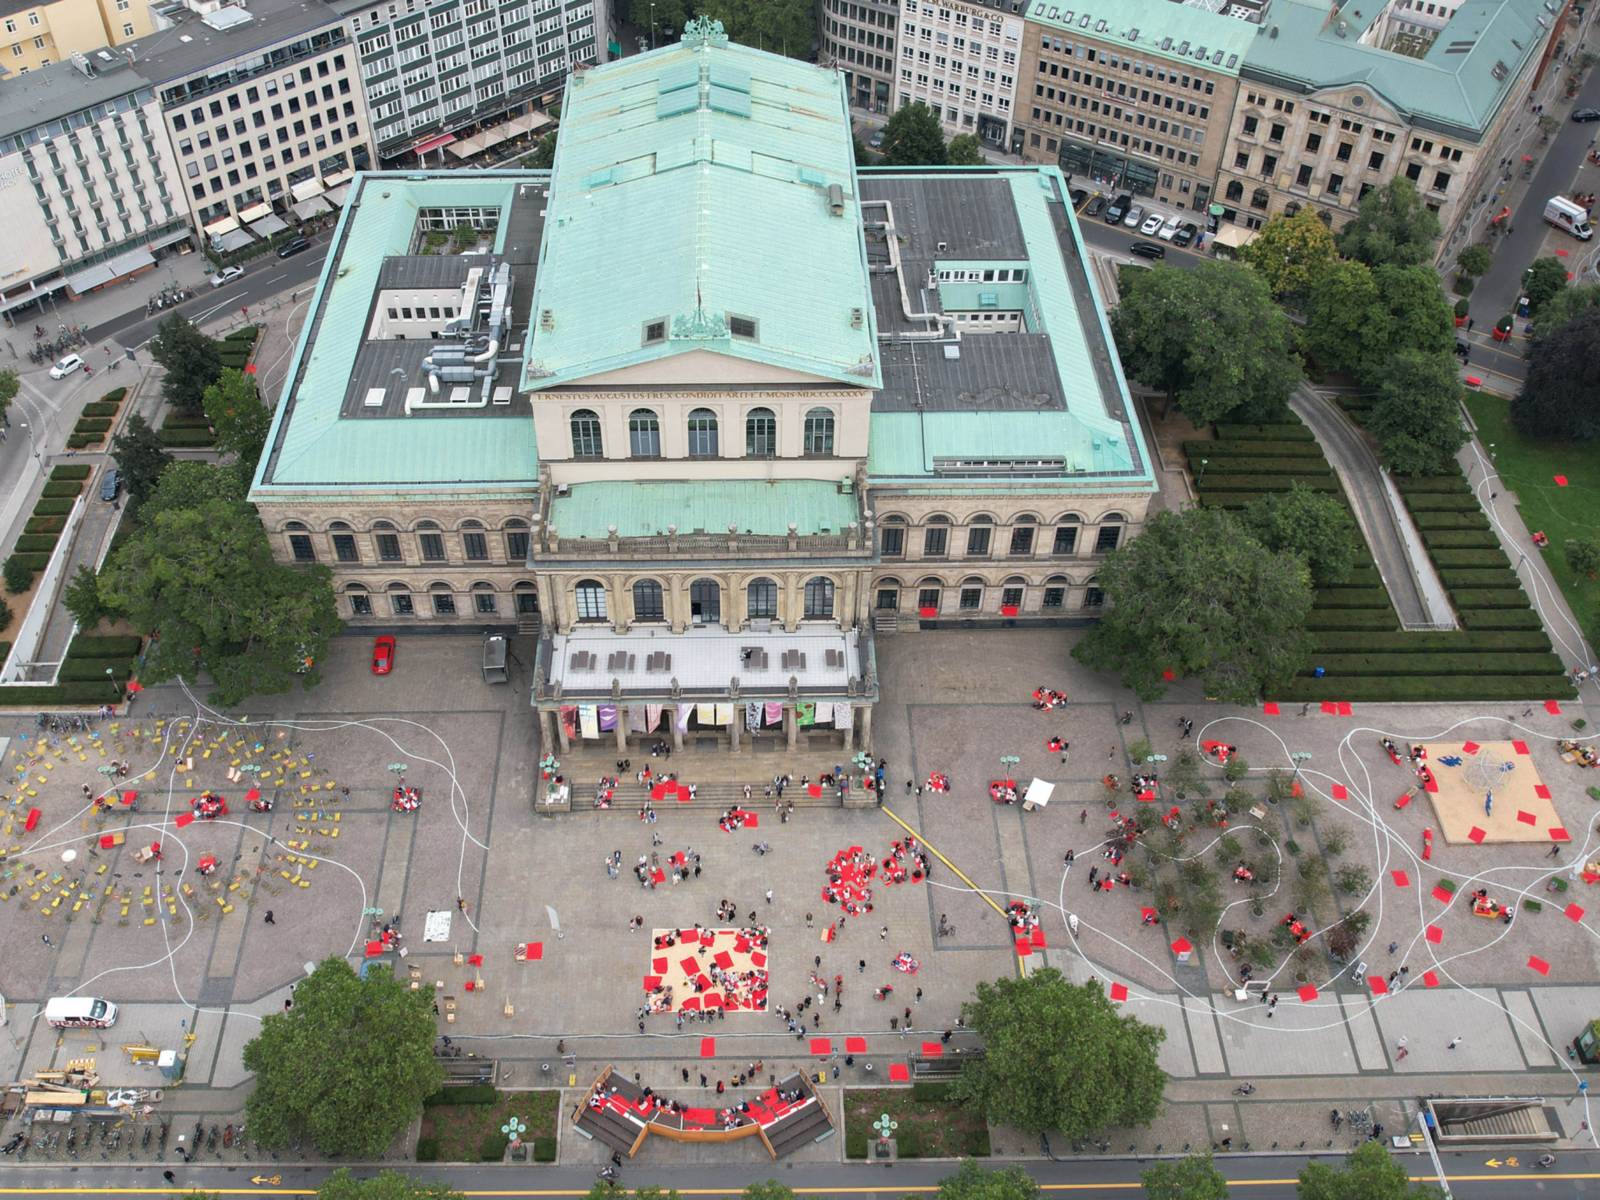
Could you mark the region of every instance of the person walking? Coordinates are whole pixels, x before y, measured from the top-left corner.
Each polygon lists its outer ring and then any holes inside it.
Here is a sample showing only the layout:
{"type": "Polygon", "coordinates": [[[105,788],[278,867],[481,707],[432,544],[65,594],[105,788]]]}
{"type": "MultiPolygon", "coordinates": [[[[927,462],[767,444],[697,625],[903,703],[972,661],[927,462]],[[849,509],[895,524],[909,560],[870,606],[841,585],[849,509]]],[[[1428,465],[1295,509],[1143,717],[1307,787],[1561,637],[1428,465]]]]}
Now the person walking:
{"type": "Polygon", "coordinates": [[[813,930],[813,914],[809,912],[805,916],[806,926],[807,930],[813,930]]]}
{"type": "Polygon", "coordinates": [[[1456,1048],[1460,1044],[1463,1039],[1459,1036],[1455,1036],[1447,1045],[1447,1049],[1452,1050],[1456,1048]]]}
{"type": "Polygon", "coordinates": [[[765,893],[765,902],[770,905],[772,903],[774,894],[773,889],[768,888],[765,893]]]}
{"type": "Polygon", "coordinates": [[[1408,1045],[1408,1037],[1402,1036],[1397,1040],[1396,1061],[1402,1060],[1409,1054],[1408,1045]]]}
{"type": "Polygon", "coordinates": [[[169,1169],[163,1172],[162,1177],[169,1186],[175,1186],[175,1173],[169,1169]]]}

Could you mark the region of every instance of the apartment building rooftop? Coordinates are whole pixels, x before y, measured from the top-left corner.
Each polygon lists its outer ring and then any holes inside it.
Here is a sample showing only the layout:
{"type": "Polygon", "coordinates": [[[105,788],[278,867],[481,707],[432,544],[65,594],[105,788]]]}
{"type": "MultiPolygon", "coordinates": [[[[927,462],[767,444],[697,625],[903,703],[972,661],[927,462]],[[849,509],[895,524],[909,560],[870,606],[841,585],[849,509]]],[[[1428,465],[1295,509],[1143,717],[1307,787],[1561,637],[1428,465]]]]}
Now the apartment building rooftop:
{"type": "Polygon", "coordinates": [[[118,99],[148,86],[144,79],[131,68],[120,50],[105,49],[85,56],[91,70],[87,74],[71,60],[56,62],[35,70],[0,79],[0,137],[6,137],[118,99]]]}
{"type": "Polygon", "coordinates": [[[278,43],[321,28],[340,24],[339,14],[322,0],[251,0],[247,7],[236,4],[218,4],[213,0],[196,0],[195,8],[177,4],[164,11],[173,26],[117,47],[117,52],[129,57],[135,71],[150,83],[161,84],[200,73],[210,67],[262,51],[278,43]]]}
{"type": "Polygon", "coordinates": [[[1237,74],[1256,30],[1248,20],[1202,5],[1161,0],[1029,0],[1026,18],[1069,35],[1093,36],[1097,40],[1115,42],[1141,54],[1227,74],[1237,74]]]}

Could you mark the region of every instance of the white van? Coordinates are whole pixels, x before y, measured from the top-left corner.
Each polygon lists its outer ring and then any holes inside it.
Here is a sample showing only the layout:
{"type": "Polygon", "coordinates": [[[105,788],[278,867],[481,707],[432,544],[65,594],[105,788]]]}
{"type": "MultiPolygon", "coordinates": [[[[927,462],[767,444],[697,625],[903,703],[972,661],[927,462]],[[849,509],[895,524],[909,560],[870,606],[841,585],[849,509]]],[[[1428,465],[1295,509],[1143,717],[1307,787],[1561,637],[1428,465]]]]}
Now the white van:
{"type": "Polygon", "coordinates": [[[1588,240],[1592,235],[1586,211],[1583,207],[1563,197],[1556,196],[1548,199],[1543,215],[1547,222],[1583,240],[1588,240]]]}
{"type": "Polygon", "coordinates": [[[44,1015],[48,1024],[56,1028],[107,1028],[115,1023],[118,1014],[117,1005],[103,999],[91,997],[56,997],[47,1001],[44,1015]]]}

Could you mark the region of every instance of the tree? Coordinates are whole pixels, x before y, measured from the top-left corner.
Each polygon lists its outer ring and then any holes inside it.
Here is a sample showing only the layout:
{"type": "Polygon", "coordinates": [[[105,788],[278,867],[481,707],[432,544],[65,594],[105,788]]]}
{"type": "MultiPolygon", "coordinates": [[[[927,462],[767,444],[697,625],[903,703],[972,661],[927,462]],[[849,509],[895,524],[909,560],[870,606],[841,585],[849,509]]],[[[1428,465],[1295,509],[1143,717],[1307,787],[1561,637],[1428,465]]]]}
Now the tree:
{"type": "Polygon", "coordinates": [[[1127,371],[1148,385],[1161,390],[1196,423],[1204,424],[1231,416],[1249,420],[1271,419],[1284,411],[1288,395],[1300,378],[1290,322],[1274,302],[1263,278],[1248,267],[1226,262],[1205,262],[1188,271],[1164,266],[1121,276],[1122,299],[1113,319],[1113,333],[1127,371]]]}
{"type": "Polygon", "coordinates": [[[1381,302],[1372,271],[1362,263],[1342,259],[1325,267],[1310,280],[1304,307],[1306,322],[1299,332],[1301,344],[1306,354],[1325,370],[1350,373],[1358,378],[1369,378],[1375,369],[1372,358],[1381,359],[1383,348],[1370,341],[1372,329],[1385,328],[1389,315],[1381,302]]]}
{"type": "Polygon", "coordinates": [[[105,616],[112,615],[100,593],[97,575],[89,565],[81,564],[63,592],[63,604],[84,632],[93,630],[105,616]]]}
{"type": "Polygon", "coordinates": [[[1214,1165],[1210,1152],[1191,1155],[1183,1159],[1162,1162],[1142,1173],[1141,1179],[1147,1200],[1228,1200],[1227,1180],[1214,1165]]]}
{"type": "Polygon", "coordinates": [[[1393,356],[1366,426],[1379,441],[1380,456],[1389,470],[1401,475],[1429,475],[1449,472],[1456,453],[1469,438],[1461,417],[1461,389],[1455,364],[1444,356],[1409,350],[1393,356]]]}
{"type": "Polygon", "coordinates": [[[1307,206],[1288,217],[1277,217],[1269,221],[1242,251],[1240,257],[1262,274],[1275,298],[1299,303],[1308,291],[1314,278],[1337,260],[1333,235],[1314,208],[1307,206]]]}
{"type": "Polygon", "coordinates": [[[1440,233],[1439,217],[1427,208],[1414,184],[1408,179],[1398,177],[1366,194],[1360,201],[1357,215],[1337,237],[1338,248],[1345,257],[1361,261],[1374,268],[1384,265],[1411,266],[1424,264],[1431,259],[1434,244],[1440,233]]]}
{"type": "Polygon", "coordinates": [[[796,1200],[796,1193],[790,1188],[773,1179],[752,1184],[746,1187],[741,1194],[742,1200],[796,1200]]]}
{"type": "Polygon", "coordinates": [[[297,985],[293,1009],[264,1017],[260,1033],[243,1048],[244,1066],[256,1074],[256,1087],[247,1100],[247,1119],[255,1142],[266,1147],[280,1147],[303,1135],[325,1154],[358,1154],[370,1159],[383,1152],[421,1109],[423,1098],[439,1088],[444,1077],[432,1051],[436,1035],[430,993],[412,991],[383,968],[373,970],[362,980],[342,958],[329,957],[297,985]]]}
{"type": "Polygon", "coordinates": [[[986,161],[982,151],[981,144],[976,136],[971,134],[961,134],[951,139],[946,149],[946,161],[949,166],[982,166],[986,161]]]}
{"type": "Polygon", "coordinates": [[[1560,292],[1568,286],[1568,273],[1565,264],[1557,257],[1549,256],[1535,259],[1524,275],[1522,289],[1529,302],[1530,311],[1536,315],[1560,292]]]}
{"type": "Polygon", "coordinates": [[[359,1179],[353,1176],[348,1168],[340,1168],[321,1185],[317,1192],[317,1200],[463,1200],[463,1194],[443,1184],[423,1183],[392,1171],[382,1171],[377,1176],[359,1179]]]}
{"type": "Polygon", "coordinates": [[[1581,539],[1569,539],[1564,546],[1565,557],[1569,567],[1575,573],[1592,580],[1600,577],[1600,539],[1590,537],[1581,539]]]}
{"type": "Polygon", "coordinates": [[[526,158],[524,166],[533,170],[549,170],[553,165],[558,136],[554,130],[540,137],[526,158]]]}
{"type": "Polygon", "coordinates": [[[1312,601],[1309,569],[1297,556],[1275,554],[1250,537],[1239,520],[1223,509],[1199,508],[1181,512],[1163,512],[1150,519],[1141,535],[1109,556],[1097,574],[1109,610],[1072,652],[1089,667],[1113,671],[1144,700],[1155,699],[1166,691],[1165,672],[1200,681],[1208,695],[1229,703],[1252,703],[1264,692],[1287,682],[1304,662],[1309,645],[1303,629],[1312,601]]]}
{"type": "Polygon", "coordinates": [[[175,313],[162,320],[150,344],[152,356],[166,371],[162,395],[170,402],[187,412],[201,412],[203,392],[217,377],[221,370],[218,344],[180,314],[175,313]]]}
{"type": "Polygon", "coordinates": [[[956,1173],[941,1180],[936,1193],[937,1200],[1036,1200],[1040,1191],[1038,1184],[1020,1167],[1014,1166],[1002,1169],[986,1169],[971,1159],[964,1159],[956,1173]]]}
{"type": "Polygon", "coordinates": [[[1295,481],[1288,492],[1268,492],[1244,507],[1239,516],[1249,533],[1270,551],[1296,554],[1308,566],[1313,583],[1320,587],[1348,580],[1361,551],[1360,535],[1348,509],[1334,494],[1316,491],[1295,481]]]}
{"type": "Polygon", "coordinates": [[[173,461],[161,474],[154,491],[140,509],[140,518],[145,524],[153,521],[157,514],[171,510],[191,508],[212,500],[244,502],[247,490],[247,481],[232,467],[193,460],[173,461]]]}
{"type": "Polygon", "coordinates": [[[937,166],[947,164],[947,152],[943,132],[936,113],[924,103],[916,102],[903,106],[894,113],[884,127],[882,150],[883,162],[888,165],[922,165],[937,166]]]}
{"type": "Polygon", "coordinates": [[[221,451],[236,453],[240,469],[252,475],[267,437],[272,415],[261,401],[253,378],[239,370],[229,368],[222,371],[217,380],[203,391],[203,405],[206,416],[216,433],[217,445],[221,451]]]}
{"type": "Polygon", "coordinates": [[[1492,251],[1486,244],[1475,243],[1465,247],[1457,257],[1456,264],[1460,273],[1473,278],[1481,276],[1489,271],[1492,261],[1492,251]]]}
{"type": "Polygon", "coordinates": [[[1537,439],[1586,441],[1600,435],[1600,407],[1593,398],[1600,393],[1600,308],[1590,307],[1538,343],[1521,390],[1511,404],[1510,413],[1513,425],[1526,436],[1537,439]]]}
{"type": "Polygon", "coordinates": [[[0,370],[0,425],[9,425],[8,411],[11,404],[20,389],[20,381],[15,371],[9,370],[0,370]]]}
{"type": "Polygon", "coordinates": [[[234,705],[248,695],[282,692],[298,679],[307,687],[319,680],[314,668],[339,625],[329,571],[325,566],[292,567],[273,561],[266,535],[253,508],[236,500],[213,498],[186,507],[171,507],[151,514],[112,555],[100,578],[101,601],[111,609],[126,614],[138,628],[160,631],[150,645],[141,675],[147,684],[173,678],[194,681],[203,666],[216,683],[213,702],[234,705]]]}
{"type": "Polygon", "coordinates": [[[141,414],[133,413],[126,421],[123,432],[113,438],[111,452],[128,490],[130,500],[136,505],[143,502],[151,494],[161,473],[172,460],[172,456],[164,448],[156,432],[141,414]]]}
{"type": "Polygon", "coordinates": [[[1364,332],[1363,337],[1371,349],[1362,357],[1362,366],[1368,373],[1358,378],[1369,387],[1378,387],[1387,374],[1389,361],[1394,355],[1411,349],[1448,358],[1455,349],[1454,313],[1445,298],[1439,278],[1430,267],[1383,266],[1374,270],[1373,277],[1384,319],[1364,332]]]}
{"type": "Polygon", "coordinates": [[[1542,341],[1582,313],[1586,309],[1600,305],[1600,284],[1569,286],[1558,291],[1539,309],[1532,314],[1533,336],[1536,343],[1542,341]]]}
{"type": "Polygon", "coordinates": [[[1314,1162],[1303,1168],[1299,1176],[1298,1193],[1300,1200],[1430,1200],[1442,1194],[1432,1185],[1410,1184],[1405,1166],[1392,1157],[1381,1142],[1368,1140],[1347,1157],[1342,1168],[1314,1162]]]}
{"type": "Polygon", "coordinates": [[[629,0],[627,11],[627,21],[639,28],[648,38],[651,33],[651,25],[654,20],[658,46],[676,39],[693,13],[692,0],[641,0],[629,0]]]}
{"type": "MultiPolygon", "coordinates": [[[[974,1104],[988,1120],[1035,1134],[1057,1128],[1068,1138],[1082,1137],[1102,1129],[1147,1124],[1159,1110],[1166,1078],[1155,1058],[1166,1031],[1118,1012],[1099,983],[1072,984],[1053,967],[1023,977],[978,984],[974,999],[961,1007],[967,1025],[980,1035],[986,1048],[984,1057],[970,1062],[952,1086],[956,1099],[974,1104]]],[[[965,1200],[958,1191],[946,1200],[965,1200]]],[[[1002,1200],[1017,1200],[1009,1189],[1002,1200]]]]}
{"type": "Polygon", "coordinates": [[[816,10],[811,0],[701,0],[697,7],[701,15],[720,20],[731,41],[800,59],[810,56],[816,32],[816,10]]]}

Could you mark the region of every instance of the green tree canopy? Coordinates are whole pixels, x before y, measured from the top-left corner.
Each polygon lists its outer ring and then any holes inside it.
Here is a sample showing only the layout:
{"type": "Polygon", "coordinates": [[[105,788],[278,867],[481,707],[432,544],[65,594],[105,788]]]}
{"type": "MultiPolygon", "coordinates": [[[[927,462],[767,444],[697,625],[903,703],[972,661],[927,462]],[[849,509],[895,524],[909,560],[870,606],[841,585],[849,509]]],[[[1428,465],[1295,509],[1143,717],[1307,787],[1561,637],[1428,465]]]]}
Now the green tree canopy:
{"type": "Polygon", "coordinates": [[[1557,292],[1532,316],[1533,334],[1536,342],[1542,341],[1586,310],[1600,305],[1600,284],[1567,286],[1557,292]]]}
{"type": "Polygon", "coordinates": [[[1389,360],[1395,355],[1411,349],[1448,358],[1452,355],[1455,343],[1453,308],[1446,301],[1439,278],[1431,268],[1423,266],[1407,267],[1385,266],[1374,269],[1373,276],[1385,318],[1364,332],[1363,339],[1371,348],[1360,360],[1369,374],[1359,377],[1366,386],[1378,387],[1387,373],[1389,360]]]}
{"type": "Polygon", "coordinates": [[[937,1200],[1035,1200],[1041,1190],[1025,1170],[1018,1166],[996,1169],[986,1168],[971,1159],[964,1159],[956,1173],[941,1180],[936,1193],[937,1200]]]}
{"type": "Polygon", "coordinates": [[[1568,539],[1564,545],[1564,553],[1569,568],[1578,574],[1592,580],[1600,578],[1600,538],[1588,537],[1579,539],[1568,539]]]}
{"type": "Polygon", "coordinates": [[[1408,266],[1420,265],[1430,261],[1440,230],[1438,216],[1429,210],[1412,182],[1401,176],[1369,192],[1360,202],[1357,215],[1337,237],[1338,248],[1345,257],[1361,261],[1374,268],[1385,265],[1408,266]]]}
{"type": "Polygon", "coordinates": [[[949,166],[975,166],[982,165],[986,162],[979,139],[974,134],[960,134],[951,139],[946,150],[946,161],[949,166]]]}
{"type": "Polygon", "coordinates": [[[1300,1200],[1430,1200],[1441,1196],[1440,1190],[1430,1185],[1410,1184],[1405,1166],[1392,1157],[1381,1142],[1368,1140],[1347,1157],[1343,1167],[1334,1167],[1318,1162],[1309,1163],[1299,1174],[1298,1193],[1300,1200]]]}
{"type": "Polygon", "coordinates": [[[1522,286],[1523,294],[1528,298],[1530,311],[1537,315],[1554,297],[1568,287],[1567,268],[1560,258],[1552,256],[1535,259],[1525,274],[1522,286]]]}
{"type": "Polygon", "coordinates": [[[20,388],[20,383],[16,372],[12,370],[0,370],[0,424],[8,424],[7,413],[20,388]]]}
{"type": "Polygon", "coordinates": [[[807,58],[812,50],[817,21],[816,10],[811,0],[700,0],[696,7],[701,14],[721,21],[730,39],[742,44],[800,59],[807,58]]]}
{"type": "Polygon", "coordinates": [[[1359,262],[1340,259],[1314,275],[1308,287],[1304,307],[1306,322],[1298,333],[1306,354],[1326,370],[1350,373],[1358,378],[1371,378],[1384,358],[1383,338],[1375,345],[1371,340],[1372,330],[1385,328],[1389,318],[1371,269],[1359,262]]]}
{"type": "Polygon", "coordinates": [[[1534,439],[1588,441],[1600,434],[1600,406],[1595,399],[1600,393],[1600,308],[1584,308],[1576,317],[1538,342],[1525,379],[1509,410],[1513,425],[1526,436],[1534,439]]]}
{"type": "Polygon", "coordinates": [[[150,345],[152,356],[166,371],[162,393],[167,400],[187,412],[201,412],[203,392],[217,377],[222,370],[218,345],[181,314],[173,313],[160,323],[150,345]]]}
{"type": "Polygon", "coordinates": [[[1165,670],[1201,683],[1207,694],[1228,703],[1253,704],[1265,691],[1284,685],[1303,664],[1310,644],[1303,630],[1312,602],[1309,569],[1297,556],[1275,554],[1250,537],[1242,523],[1222,508],[1197,508],[1182,512],[1164,511],[1149,520],[1143,533],[1108,557],[1097,576],[1109,606],[1104,616],[1074,648],[1074,656],[1090,667],[1111,671],[1146,701],[1166,691],[1165,670]]]}
{"type": "Polygon", "coordinates": [[[1288,217],[1281,216],[1271,219],[1241,252],[1241,257],[1263,276],[1275,298],[1299,304],[1310,288],[1313,280],[1336,261],[1337,255],[1333,235],[1314,207],[1307,206],[1288,217]]]}
{"type": "Polygon", "coordinates": [[[1266,492],[1246,506],[1238,515],[1250,534],[1270,551],[1297,554],[1308,566],[1313,583],[1321,587],[1348,579],[1362,552],[1360,534],[1349,511],[1337,495],[1317,491],[1295,481],[1287,492],[1266,492]]]}
{"type": "Polygon", "coordinates": [[[651,31],[651,23],[654,18],[658,46],[677,39],[688,20],[693,14],[694,6],[690,0],[653,0],[628,0],[627,17],[629,23],[636,26],[648,37],[651,31]]]}
{"type": "Polygon", "coordinates": [[[132,500],[136,505],[143,502],[152,492],[161,473],[172,461],[172,457],[163,446],[157,433],[140,413],[134,413],[127,418],[123,431],[113,438],[111,452],[132,500]]]}
{"type": "Polygon", "coordinates": [[[195,460],[178,460],[170,463],[162,472],[152,493],[140,510],[140,520],[148,524],[159,514],[172,510],[192,508],[211,501],[244,503],[248,486],[240,473],[231,467],[195,460]]]}
{"type": "Polygon", "coordinates": [[[1380,457],[1392,472],[1405,475],[1425,475],[1449,472],[1456,452],[1469,438],[1461,417],[1461,386],[1453,360],[1442,355],[1406,350],[1392,357],[1379,389],[1379,397],[1365,424],[1379,441],[1380,457]]]}
{"type": "Polygon", "coordinates": [[[84,632],[91,632],[105,616],[111,615],[101,596],[96,572],[87,564],[80,564],[72,579],[64,590],[62,603],[84,632]]]}
{"type": "Polygon", "coordinates": [[[748,1185],[741,1194],[742,1200],[795,1200],[796,1194],[792,1189],[772,1179],[748,1185]]]}
{"type": "Polygon", "coordinates": [[[157,630],[140,675],[147,684],[177,677],[193,681],[203,666],[215,681],[214,701],[231,706],[248,695],[283,692],[297,679],[308,687],[319,679],[313,665],[323,660],[328,639],[340,628],[327,567],[294,568],[273,561],[267,539],[254,509],[242,502],[218,497],[153,513],[113,552],[98,582],[103,603],[113,611],[127,615],[138,628],[157,630]]]}
{"type": "Polygon", "coordinates": [[[297,985],[293,1009],[264,1017],[260,1033],[243,1048],[244,1066],[256,1074],[256,1086],[247,1101],[247,1118],[254,1141],[265,1147],[281,1147],[303,1134],[324,1154],[379,1155],[421,1110],[423,1098],[439,1088],[444,1077],[433,1053],[435,1034],[431,992],[415,992],[380,967],[361,979],[343,958],[329,957],[297,985]]]}
{"type": "Polygon", "coordinates": [[[260,398],[253,378],[238,369],[223,369],[215,382],[206,388],[203,394],[203,407],[207,418],[216,433],[218,449],[236,454],[241,471],[252,475],[266,440],[272,417],[260,398]]]}
{"type": "Polygon", "coordinates": [[[340,1168],[321,1185],[317,1192],[317,1200],[463,1200],[462,1193],[444,1184],[424,1183],[413,1180],[402,1174],[386,1170],[373,1177],[357,1178],[346,1168],[340,1168]]]}
{"type": "Polygon", "coordinates": [[[900,107],[889,119],[885,126],[881,152],[886,165],[921,165],[938,166],[947,164],[947,152],[943,132],[936,113],[928,106],[918,101],[900,107]]]}
{"type": "Polygon", "coordinates": [[[1213,1163],[1210,1153],[1206,1152],[1181,1159],[1161,1162],[1142,1173],[1141,1179],[1146,1200],[1228,1200],[1229,1193],[1226,1179],[1213,1163]]]}
{"type": "Polygon", "coordinates": [[[1179,404],[1192,421],[1203,424],[1222,419],[1269,420],[1282,414],[1289,394],[1301,377],[1290,322],[1274,302],[1263,278],[1247,266],[1224,262],[1204,262],[1189,270],[1162,266],[1146,271],[1121,274],[1122,298],[1112,320],[1117,348],[1129,373],[1179,404]]]}
{"type": "MultiPolygon", "coordinates": [[[[984,1039],[985,1057],[970,1062],[952,1086],[957,1099],[975,1104],[988,1120],[1035,1134],[1055,1129],[1072,1139],[1108,1128],[1148,1124],[1158,1112],[1166,1078],[1155,1058],[1165,1031],[1118,1012],[1098,983],[1073,984],[1051,967],[1024,977],[979,984],[974,999],[962,1005],[966,1023],[984,1039]]],[[[1009,1193],[997,1200],[1024,1200],[1009,1193]]]]}
{"type": "Polygon", "coordinates": [[[556,149],[557,133],[552,130],[539,138],[525,160],[524,165],[531,170],[547,170],[552,167],[556,149]]]}
{"type": "Polygon", "coordinates": [[[1483,243],[1474,243],[1464,248],[1457,257],[1457,267],[1460,273],[1476,278],[1486,273],[1490,268],[1492,261],[1492,249],[1483,243]]]}

